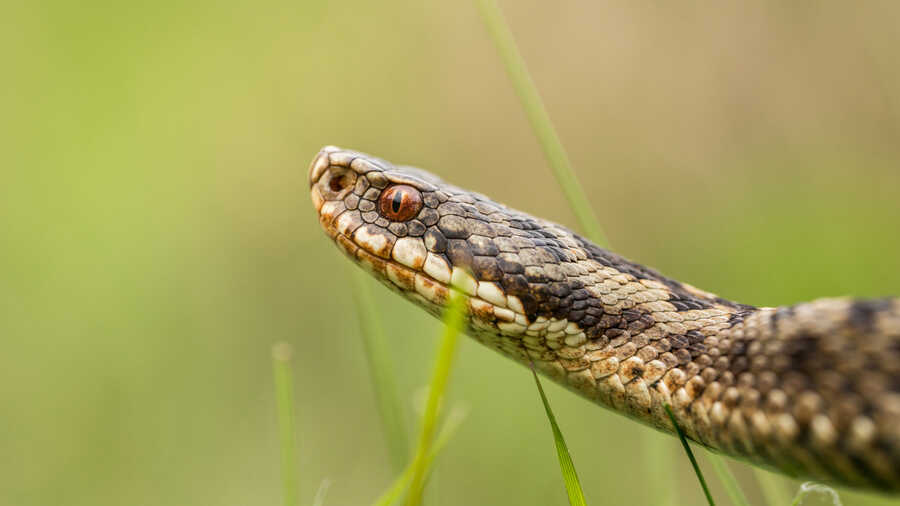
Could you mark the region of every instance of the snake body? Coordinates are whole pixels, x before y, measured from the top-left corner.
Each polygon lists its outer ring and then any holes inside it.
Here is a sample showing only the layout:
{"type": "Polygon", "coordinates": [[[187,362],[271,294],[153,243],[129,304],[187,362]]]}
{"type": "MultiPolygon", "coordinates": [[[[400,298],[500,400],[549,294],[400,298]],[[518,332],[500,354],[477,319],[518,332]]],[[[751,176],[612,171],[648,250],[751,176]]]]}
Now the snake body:
{"type": "Polygon", "coordinates": [[[668,405],[688,438],[711,449],[793,476],[858,488],[900,493],[900,299],[832,298],[774,308],[737,304],[660,274],[602,248],[563,227],[498,204],[484,196],[453,186],[420,169],[401,167],[362,153],[326,146],[313,160],[309,174],[312,200],[324,230],[350,259],[373,274],[377,279],[434,315],[440,315],[452,286],[468,294],[466,332],[485,345],[540,372],[594,402],[671,434],[675,430],[663,407],[668,405]]]}

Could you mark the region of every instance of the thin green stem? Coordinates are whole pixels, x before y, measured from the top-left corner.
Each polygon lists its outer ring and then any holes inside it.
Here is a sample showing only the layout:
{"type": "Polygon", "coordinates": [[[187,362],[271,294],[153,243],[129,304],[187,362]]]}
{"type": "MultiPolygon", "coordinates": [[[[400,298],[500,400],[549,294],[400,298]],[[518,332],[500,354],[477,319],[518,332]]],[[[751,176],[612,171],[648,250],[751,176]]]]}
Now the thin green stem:
{"type": "Polygon", "coordinates": [[[406,502],[407,506],[416,506],[421,503],[431,448],[432,440],[436,425],[439,409],[444,395],[458,340],[458,336],[463,324],[464,309],[466,302],[466,297],[456,290],[451,290],[451,296],[444,314],[444,330],[430,384],[425,411],[423,415],[421,432],[412,465],[412,477],[406,502]]]}
{"type": "Polygon", "coordinates": [[[659,506],[673,506],[677,504],[677,496],[673,493],[677,488],[677,475],[674,471],[673,460],[676,456],[675,447],[670,444],[671,440],[665,435],[648,427],[641,427],[639,432],[640,442],[640,447],[647,475],[645,495],[647,502],[659,506]]]}
{"type": "Polygon", "coordinates": [[[576,217],[582,230],[589,239],[601,246],[606,246],[608,243],[597,218],[582,187],[579,183],[565,150],[514,40],[512,33],[499,8],[494,0],[476,0],[482,19],[491,35],[495,45],[537,138],[558,182],[576,217]]]}
{"type": "MultiPolygon", "coordinates": [[[[601,246],[608,247],[609,243],[583,189],[579,182],[563,145],[553,126],[544,104],[516,44],[511,30],[495,0],[476,0],[476,4],[514,88],[557,181],[587,238],[601,246]]],[[[642,446],[650,461],[660,463],[654,473],[655,490],[664,491],[670,490],[669,484],[674,473],[664,468],[668,466],[670,449],[651,430],[644,430],[642,440],[642,446]]],[[[660,497],[661,502],[668,497],[660,497]]]]}
{"type": "Polygon", "coordinates": [[[326,478],[321,482],[320,486],[315,495],[311,506],[325,506],[325,499],[329,489],[330,489],[332,483],[330,479],[326,478]]]}
{"type": "Polygon", "coordinates": [[[709,506],[715,506],[715,503],[712,497],[706,482],[687,440],[682,430],[678,424],[672,411],[669,405],[667,403],[664,408],[670,419],[678,435],[684,449],[691,463],[699,482],[708,502],[709,506]]]}
{"type": "Polygon", "coordinates": [[[730,469],[725,459],[718,455],[707,451],[707,457],[723,485],[732,502],[736,506],[749,506],[749,503],[740,486],[730,469]]]}
{"type": "Polygon", "coordinates": [[[406,465],[409,453],[409,448],[401,403],[398,397],[393,365],[385,345],[386,341],[383,325],[372,294],[366,274],[357,268],[351,275],[355,284],[353,292],[356,303],[360,328],[378,407],[378,412],[395,472],[400,472],[406,465]]]}
{"type": "MultiPolygon", "coordinates": [[[[467,410],[455,406],[451,411],[438,435],[426,460],[426,476],[430,470],[434,460],[455,433],[462,421],[466,417],[467,410]]],[[[413,463],[410,463],[400,476],[398,476],[388,489],[375,501],[374,506],[389,506],[395,503],[399,499],[406,488],[413,475],[413,463]]]]}
{"type": "Polygon", "coordinates": [[[273,367],[280,438],[283,497],[283,506],[298,506],[299,493],[297,463],[297,436],[295,418],[292,361],[292,349],[289,344],[282,342],[274,345],[272,351],[273,367]]]}
{"type": "Polygon", "coordinates": [[[789,504],[791,500],[784,485],[783,479],[773,473],[767,471],[753,466],[753,473],[760,487],[763,496],[768,506],[779,506],[789,504]]]}
{"type": "Polygon", "coordinates": [[[559,428],[532,362],[531,370],[547,416],[550,422],[554,438],[559,464],[563,477],[568,497],[569,502],[571,506],[586,506],[586,502],[578,476],[563,436],[559,428]]]}

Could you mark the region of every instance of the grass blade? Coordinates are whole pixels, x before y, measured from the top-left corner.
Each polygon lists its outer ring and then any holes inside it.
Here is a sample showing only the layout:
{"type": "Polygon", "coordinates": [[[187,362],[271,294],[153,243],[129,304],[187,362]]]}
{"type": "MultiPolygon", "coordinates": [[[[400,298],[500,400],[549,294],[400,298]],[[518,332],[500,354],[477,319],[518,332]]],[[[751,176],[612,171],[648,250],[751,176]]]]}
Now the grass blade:
{"type": "MultiPolygon", "coordinates": [[[[426,477],[430,470],[433,462],[456,432],[467,414],[467,410],[459,407],[454,407],[448,416],[434,443],[426,461],[426,477]]],[[[404,471],[380,497],[375,501],[374,506],[389,506],[395,503],[401,496],[412,477],[413,471],[412,463],[411,463],[404,471]]]]}
{"type": "Polygon", "coordinates": [[[393,373],[394,368],[385,345],[386,341],[383,326],[365,272],[355,268],[352,274],[355,286],[353,292],[358,312],[360,329],[366,354],[382,426],[395,472],[400,472],[406,465],[409,453],[406,427],[404,422],[403,411],[397,393],[396,383],[393,373]]]}
{"type": "Polygon", "coordinates": [[[710,506],[715,506],[715,503],[712,497],[706,482],[692,451],[684,434],[677,422],[671,410],[670,406],[666,404],[664,407],[677,433],[685,451],[691,463],[700,484],[710,506]]]}
{"type": "Polygon", "coordinates": [[[648,427],[642,427],[638,434],[640,450],[646,478],[643,482],[645,488],[643,501],[657,506],[674,506],[678,505],[677,494],[672,492],[678,490],[678,474],[675,470],[675,461],[676,455],[680,457],[681,449],[679,445],[676,452],[675,441],[670,440],[669,436],[648,427]]]}
{"type": "Polygon", "coordinates": [[[757,467],[752,466],[753,473],[760,487],[761,492],[768,506],[779,506],[789,504],[791,501],[783,484],[781,478],[773,473],[769,472],[757,467]]]}
{"type": "Polygon", "coordinates": [[[288,343],[280,342],[273,346],[272,353],[276,399],[280,437],[283,496],[283,505],[288,506],[298,506],[299,489],[298,484],[297,459],[297,436],[295,420],[292,360],[292,348],[288,343]]]}
{"type": "Polygon", "coordinates": [[[582,230],[589,239],[602,246],[607,245],[607,241],[597,218],[582,187],[579,183],[565,150],[553,126],[543,102],[519,52],[512,34],[495,0],[475,0],[483,21],[488,29],[525,112],[557,180],[577,219],[582,230]]]}
{"type": "Polygon", "coordinates": [[[741,489],[739,484],[729,468],[725,459],[718,455],[707,451],[707,457],[718,476],[731,500],[732,504],[739,506],[749,506],[749,502],[741,489]]]}
{"type": "Polygon", "coordinates": [[[325,498],[330,487],[332,483],[330,479],[326,478],[321,482],[320,486],[315,495],[311,506],[324,506],[325,502],[325,498]]]}
{"type": "MultiPolygon", "coordinates": [[[[567,154],[553,126],[539,93],[520,53],[510,29],[495,0],[475,0],[481,17],[488,30],[513,86],[557,181],[578,221],[585,236],[597,244],[605,247],[609,244],[601,226],[572,167],[567,154]]],[[[672,449],[650,429],[643,431],[642,446],[649,462],[660,463],[651,470],[651,478],[654,484],[650,491],[669,491],[673,481],[670,466],[672,449]]],[[[658,504],[667,503],[670,496],[666,495],[655,499],[658,504]]]]}
{"type": "Polygon", "coordinates": [[[563,436],[558,426],[554,415],[551,409],[536,372],[532,363],[531,370],[547,416],[550,422],[553,434],[560,467],[563,477],[570,505],[573,506],[586,506],[586,501],[572,460],[563,436]]]}
{"type": "Polygon", "coordinates": [[[451,295],[443,316],[444,330],[430,384],[428,398],[425,411],[422,418],[422,426],[417,448],[411,467],[412,475],[406,502],[407,506],[416,506],[421,503],[423,489],[429,462],[428,456],[431,452],[431,445],[439,410],[447,384],[457,344],[459,333],[462,327],[466,301],[466,297],[456,290],[451,290],[451,295]]]}

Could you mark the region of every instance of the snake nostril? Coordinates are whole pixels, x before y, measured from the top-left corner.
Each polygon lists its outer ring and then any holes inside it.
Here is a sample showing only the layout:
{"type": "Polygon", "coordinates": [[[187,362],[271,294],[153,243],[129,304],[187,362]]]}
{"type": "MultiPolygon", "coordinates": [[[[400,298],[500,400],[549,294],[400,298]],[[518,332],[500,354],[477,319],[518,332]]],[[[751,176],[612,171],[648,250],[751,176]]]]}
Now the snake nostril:
{"type": "Polygon", "coordinates": [[[332,167],[320,183],[321,187],[323,191],[330,194],[335,197],[338,197],[349,191],[355,185],[357,178],[356,174],[353,172],[341,167],[332,167]]]}
{"type": "Polygon", "coordinates": [[[346,188],[349,184],[349,178],[344,174],[334,176],[330,179],[328,185],[331,190],[336,193],[341,191],[346,188]]]}

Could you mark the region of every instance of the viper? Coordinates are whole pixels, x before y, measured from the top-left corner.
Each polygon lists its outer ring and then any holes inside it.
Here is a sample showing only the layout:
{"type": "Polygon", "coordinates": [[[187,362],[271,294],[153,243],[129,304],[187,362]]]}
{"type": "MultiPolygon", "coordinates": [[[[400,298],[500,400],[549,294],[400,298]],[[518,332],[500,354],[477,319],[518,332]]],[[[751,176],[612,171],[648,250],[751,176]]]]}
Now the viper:
{"type": "Polygon", "coordinates": [[[533,368],[591,401],[672,435],[676,432],[666,408],[689,439],[712,450],[796,477],[858,488],[900,493],[900,299],[827,298],[783,307],[757,307],[733,302],[668,277],[598,246],[561,226],[507,207],[477,193],[456,187],[421,169],[395,165],[367,154],[328,146],[316,155],[309,170],[310,194],[322,228],[344,254],[384,284],[433,315],[440,315],[453,289],[466,294],[465,332],[482,344],[533,368]]]}

